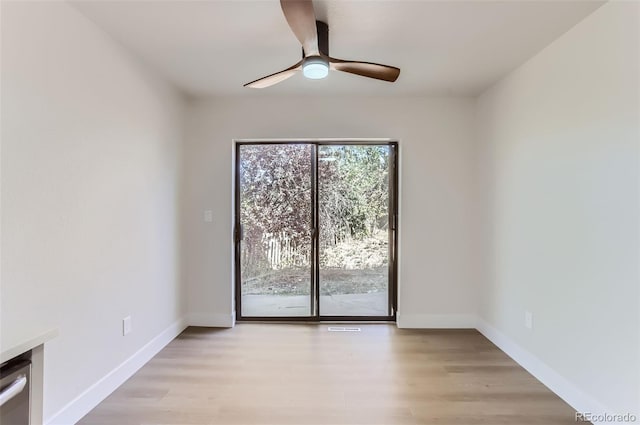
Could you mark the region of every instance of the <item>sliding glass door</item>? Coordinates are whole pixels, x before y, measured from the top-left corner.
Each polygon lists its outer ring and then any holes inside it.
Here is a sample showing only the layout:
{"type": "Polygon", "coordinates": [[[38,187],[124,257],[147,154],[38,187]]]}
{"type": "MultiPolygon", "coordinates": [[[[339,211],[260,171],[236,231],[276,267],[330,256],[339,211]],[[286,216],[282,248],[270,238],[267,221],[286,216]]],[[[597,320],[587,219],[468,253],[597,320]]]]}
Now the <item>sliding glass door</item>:
{"type": "Polygon", "coordinates": [[[238,319],[282,319],[293,320],[342,319],[393,319],[395,315],[396,189],[396,142],[349,143],[327,142],[238,142],[236,148],[235,241],[236,306],[238,319]]]}
{"type": "Polygon", "coordinates": [[[389,179],[390,145],[324,145],[318,147],[319,249],[319,312],[325,316],[389,316],[389,258],[391,253],[389,247],[389,224],[390,212],[389,179]]]}
{"type": "Polygon", "coordinates": [[[251,317],[309,317],[312,313],[310,297],[312,293],[312,231],[313,227],[312,202],[312,162],[313,144],[243,144],[238,146],[238,209],[239,269],[242,316],[251,317]]]}

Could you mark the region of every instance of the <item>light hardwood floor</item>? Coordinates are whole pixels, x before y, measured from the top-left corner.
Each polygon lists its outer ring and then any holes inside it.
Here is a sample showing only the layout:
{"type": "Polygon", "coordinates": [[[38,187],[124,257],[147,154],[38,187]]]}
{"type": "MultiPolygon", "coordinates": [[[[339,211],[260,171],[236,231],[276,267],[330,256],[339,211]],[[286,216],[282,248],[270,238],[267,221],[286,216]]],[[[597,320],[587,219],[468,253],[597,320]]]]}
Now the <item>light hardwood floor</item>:
{"type": "Polygon", "coordinates": [[[236,424],[305,425],[486,424],[540,425],[575,424],[575,411],[475,330],[402,330],[390,324],[358,325],[362,332],[328,332],[326,324],[241,324],[232,329],[189,328],[173,341],[122,386],[85,417],[79,424],[91,425],[114,424],[236,424]]]}

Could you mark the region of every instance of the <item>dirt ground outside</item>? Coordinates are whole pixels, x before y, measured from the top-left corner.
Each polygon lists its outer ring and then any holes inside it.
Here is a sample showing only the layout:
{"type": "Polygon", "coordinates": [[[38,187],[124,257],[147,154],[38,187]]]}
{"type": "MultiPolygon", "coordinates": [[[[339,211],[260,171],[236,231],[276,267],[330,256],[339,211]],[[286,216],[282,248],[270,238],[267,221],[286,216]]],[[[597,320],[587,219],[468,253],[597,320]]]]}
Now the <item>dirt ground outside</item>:
{"type": "MultiPolygon", "coordinates": [[[[386,231],[378,230],[372,236],[358,240],[348,239],[334,245],[321,250],[320,263],[320,295],[367,294],[386,292],[388,288],[388,268],[387,264],[388,250],[388,235],[386,231]]],[[[308,295],[310,291],[311,271],[310,266],[304,267],[292,267],[276,270],[265,268],[259,276],[243,276],[242,295],[308,295]]]]}
{"type": "MultiPolygon", "coordinates": [[[[320,290],[322,295],[353,294],[363,294],[383,292],[387,291],[388,279],[388,269],[385,265],[373,268],[348,270],[340,268],[332,268],[320,270],[320,290]]],[[[310,289],[311,270],[307,268],[289,269],[271,271],[264,275],[244,280],[242,287],[242,295],[309,295],[310,289]]]]}

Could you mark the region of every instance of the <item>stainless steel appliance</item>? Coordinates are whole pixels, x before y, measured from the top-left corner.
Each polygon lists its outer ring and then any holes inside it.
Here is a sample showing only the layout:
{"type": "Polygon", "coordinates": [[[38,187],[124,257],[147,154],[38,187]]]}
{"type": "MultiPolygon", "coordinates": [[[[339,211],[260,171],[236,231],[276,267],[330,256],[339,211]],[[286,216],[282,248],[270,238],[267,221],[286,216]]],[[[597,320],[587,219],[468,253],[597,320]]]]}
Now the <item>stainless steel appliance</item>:
{"type": "Polygon", "coordinates": [[[30,393],[31,371],[31,363],[28,357],[22,356],[0,365],[0,425],[30,425],[30,393]]]}

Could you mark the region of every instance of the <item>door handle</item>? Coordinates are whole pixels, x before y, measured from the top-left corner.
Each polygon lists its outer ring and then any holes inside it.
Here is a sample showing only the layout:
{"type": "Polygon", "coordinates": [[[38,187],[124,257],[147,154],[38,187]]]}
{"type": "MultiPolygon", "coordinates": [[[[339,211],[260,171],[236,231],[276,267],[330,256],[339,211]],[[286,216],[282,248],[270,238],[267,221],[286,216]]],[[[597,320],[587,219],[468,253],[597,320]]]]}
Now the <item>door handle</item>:
{"type": "Polygon", "coordinates": [[[25,375],[20,375],[16,380],[0,393],[0,406],[4,405],[7,402],[19,394],[25,387],[27,383],[27,379],[25,375]]]}

